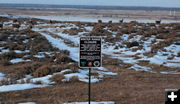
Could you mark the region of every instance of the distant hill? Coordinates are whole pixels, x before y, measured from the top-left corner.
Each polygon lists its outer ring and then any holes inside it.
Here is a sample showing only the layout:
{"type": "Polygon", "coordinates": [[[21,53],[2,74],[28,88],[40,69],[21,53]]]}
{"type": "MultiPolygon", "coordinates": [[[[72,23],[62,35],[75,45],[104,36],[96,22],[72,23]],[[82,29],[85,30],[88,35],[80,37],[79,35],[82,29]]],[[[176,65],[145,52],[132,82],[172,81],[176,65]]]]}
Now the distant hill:
{"type": "Polygon", "coordinates": [[[166,7],[168,8],[164,7],[144,7],[128,6],[97,6],[81,5],[55,5],[39,4],[6,4],[0,3],[0,8],[16,9],[37,9],[42,10],[47,9],[45,10],[50,9],[57,9],[64,8],[75,9],[73,8],[78,9],[89,9],[104,10],[140,10],[155,11],[162,11],[169,10],[167,11],[171,10],[180,11],[180,8],[172,8],[166,7]]]}

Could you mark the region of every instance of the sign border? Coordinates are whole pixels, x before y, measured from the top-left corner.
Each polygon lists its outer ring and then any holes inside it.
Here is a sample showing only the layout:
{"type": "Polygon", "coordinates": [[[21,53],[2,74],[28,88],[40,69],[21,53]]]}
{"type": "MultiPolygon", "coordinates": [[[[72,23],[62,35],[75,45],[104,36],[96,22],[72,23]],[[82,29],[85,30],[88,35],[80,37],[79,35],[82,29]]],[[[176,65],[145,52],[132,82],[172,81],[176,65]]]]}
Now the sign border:
{"type": "Polygon", "coordinates": [[[102,67],[102,36],[80,36],[79,41],[79,53],[78,62],[78,66],[81,68],[97,68],[102,67]],[[101,62],[99,67],[81,67],[80,64],[80,39],[83,37],[97,37],[101,39],[101,62]]]}

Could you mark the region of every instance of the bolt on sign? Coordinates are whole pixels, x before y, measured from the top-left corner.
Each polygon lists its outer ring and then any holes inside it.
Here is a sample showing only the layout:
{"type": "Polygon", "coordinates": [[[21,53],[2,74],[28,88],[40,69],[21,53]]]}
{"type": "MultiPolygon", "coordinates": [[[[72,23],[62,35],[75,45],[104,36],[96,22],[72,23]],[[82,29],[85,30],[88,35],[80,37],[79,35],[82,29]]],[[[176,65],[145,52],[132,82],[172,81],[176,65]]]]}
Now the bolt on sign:
{"type": "Polygon", "coordinates": [[[87,37],[80,37],[80,44],[79,51],[80,49],[79,54],[80,54],[79,57],[79,67],[86,68],[101,67],[102,63],[101,52],[101,37],[91,36],[87,37]]]}

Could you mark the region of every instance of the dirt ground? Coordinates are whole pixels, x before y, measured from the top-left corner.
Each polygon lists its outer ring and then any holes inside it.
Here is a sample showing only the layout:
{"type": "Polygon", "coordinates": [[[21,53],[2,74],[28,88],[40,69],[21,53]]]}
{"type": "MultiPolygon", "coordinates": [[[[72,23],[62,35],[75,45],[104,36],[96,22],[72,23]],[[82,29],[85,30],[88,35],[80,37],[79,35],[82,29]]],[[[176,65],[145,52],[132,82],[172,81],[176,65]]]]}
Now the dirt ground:
{"type": "MultiPolygon", "coordinates": [[[[179,88],[180,84],[180,79],[179,81],[180,75],[172,75],[160,74],[156,73],[156,74],[145,72],[139,72],[134,70],[130,70],[119,66],[117,65],[104,65],[102,66],[109,68],[111,71],[119,73],[118,74],[117,76],[109,76],[104,79],[104,81],[97,83],[92,84],[91,87],[92,101],[114,101],[118,104],[150,104],[148,103],[155,104],[164,104],[165,100],[165,89],[173,89],[179,88]]],[[[64,83],[50,87],[35,89],[21,91],[7,92],[0,93],[0,100],[3,102],[8,102],[5,104],[14,104],[15,102],[32,101],[36,102],[39,104],[61,104],[64,102],[83,101],[87,101],[88,99],[88,85],[87,83],[79,82],[71,82],[67,83],[64,83]]]]}

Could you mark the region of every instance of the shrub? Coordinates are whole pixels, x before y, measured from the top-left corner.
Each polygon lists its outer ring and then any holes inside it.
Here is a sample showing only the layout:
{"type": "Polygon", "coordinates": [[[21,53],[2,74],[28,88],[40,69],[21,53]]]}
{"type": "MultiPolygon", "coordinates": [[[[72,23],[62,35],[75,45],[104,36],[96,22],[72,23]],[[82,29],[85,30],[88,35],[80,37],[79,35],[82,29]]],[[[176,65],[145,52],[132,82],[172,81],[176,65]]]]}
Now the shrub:
{"type": "Polygon", "coordinates": [[[26,74],[30,74],[34,73],[36,69],[38,69],[41,65],[41,64],[37,62],[32,62],[34,63],[29,64],[22,68],[24,69],[26,74]]]}
{"type": "Polygon", "coordinates": [[[124,28],[119,31],[123,34],[130,34],[127,28],[124,28]]]}
{"type": "Polygon", "coordinates": [[[129,26],[128,29],[128,34],[132,33],[136,33],[137,31],[137,29],[132,26],[129,26]]]}
{"type": "Polygon", "coordinates": [[[34,77],[42,77],[47,75],[51,73],[51,67],[50,69],[49,65],[44,65],[40,67],[33,73],[34,77]]]}
{"type": "Polygon", "coordinates": [[[93,29],[90,34],[92,36],[104,36],[111,35],[113,34],[106,29],[104,29],[106,25],[104,24],[96,24],[93,28],[93,29]]]}
{"type": "Polygon", "coordinates": [[[72,29],[67,29],[63,30],[63,33],[66,34],[72,35],[76,35],[83,30],[75,28],[70,28],[72,29]]]}
{"type": "Polygon", "coordinates": [[[25,77],[26,74],[24,69],[20,67],[18,68],[14,68],[15,72],[9,74],[9,76],[12,82],[15,82],[12,80],[17,80],[25,77]]]}
{"type": "Polygon", "coordinates": [[[155,20],[156,24],[160,24],[161,22],[161,20],[156,20],[156,22],[155,20]]]}
{"type": "Polygon", "coordinates": [[[144,33],[143,36],[146,37],[151,37],[152,34],[150,33],[144,33]]]}
{"type": "Polygon", "coordinates": [[[170,57],[169,55],[167,59],[170,60],[174,59],[175,55],[171,55],[170,57]]]}
{"type": "Polygon", "coordinates": [[[155,37],[157,38],[155,39],[166,39],[168,36],[168,34],[165,34],[161,33],[155,37]]]}
{"type": "Polygon", "coordinates": [[[27,78],[26,81],[26,83],[31,83],[31,79],[29,78],[27,78]]]}
{"type": "Polygon", "coordinates": [[[64,82],[61,80],[65,79],[64,75],[60,74],[57,74],[53,76],[49,79],[52,81],[56,82],[56,84],[60,84],[64,82]]]}
{"type": "Polygon", "coordinates": [[[139,43],[136,41],[132,42],[127,42],[127,44],[126,44],[128,48],[134,47],[135,46],[139,46],[139,43]]]}
{"type": "Polygon", "coordinates": [[[13,28],[20,28],[20,24],[13,24],[13,28]]]}
{"type": "Polygon", "coordinates": [[[8,35],[9,34],[3,33],[1,34],[0,35],[0,41],[6,41],[8,37],[8,35]]]}
{"type": "Polygon", "coordinates": [[[62,54],[61,54],[57,56],[56,61],[57,64],[66,63],[73,62],[73,60],[66,55],[62,54]]]}
{"type": "Polygon", "coordinates": [[[42,81],[38,80],[40,81],[32,82],[35,84],[42,84],[42,81]]]}
{"type": "Polygon", "coordinates": [[[37,36],[33,41],[31,45],[32,46],[31,51],[33,53],[42,52],[47,51],[45,52],[49,51],[47,52],[52,51],[53,51],[56,49],[52,47],[52,46],[45,37],[37,36]]]}
{"type": "Polygon", "coordinates": [[[66,55],[69,55],[71,53],[67,50],[61,50],[61,54],[62,53],[66,55]]]}
{"type": "Polygon", "coordinates": [[[143,35],[144,33],[144,31],[142,30],[138,30],[137,33],[139,35],[143,35]]]}
{"type": "Polygon", "coordinates": [[[21,84],[24,84],[25,82],[24,78],[23,80],[22,78],[20,81],[21,84]]]}
{"type": "Polygon", "coordinates": [[[175,24],[173,27],[174,30],[179,30],[180,28],[180,24],[175,24]]]}
{"type": "Polygon", "coordinates": [[[0,23],[0,29],[3,28],[3,23],[0,23]]]}
{"type": "Polygon", "coordinates": [[[133,38],[136,34],[131,34],[128,36],[128,40],[133,38]]]}
{"type": "Polygon", "coordinates": [[[10,101],[2,103],[3,104],[17,104],[13,101],[10,101]]]}
{"type": "Polygon", "coordinates": [[[177,57],[180,57],[180,52],[178,52],[177,57]]]}
{"type": "Polygon", "coordinates": [[[145,36],[141,36],[140,41],[142,41],[146,39],[146,37],[145,36]]]}
{"type": "Polygon", "coordinates": [[[21,43],[22,44],[13,44],[9,47],[11,51],[12,50],[19,50],[24,51],[26,47],[25,45],[21,43]]]}
{"type": "Polygon", "coordinates": [[[17,58],[19,56],[13,51],[9,51],[11,52],[4,53],[0,55],[0,59],[5,59],[10,60],[14,58],[17,58]]]}
{"type": "Polygon", "coordinates": [[[77,76],[73,76],[68,80],[71,82],[78,82],[79,81],[79,77],[77,76]]]}
{"type": "Polygon", "coordinates": [[[119,40],[120,40],[120,36],[119,38],[115,38],[111,36],[107,36],[105,39],[106,42],[110,42],[113,43],[119,40]]]}
{"type": "Polygon", "coordinates": [[[124,34],[120,31],[118,31],[116,35],[116,38],[121,38],[119,37],[123,35],[124,34]]]}
{"type": "Polygon", "coordinates": [[[112,20],[111,20],[107,23],[112,24],[112,20]]]}
{"type": "Polygon", "coordinates": [[[5,59],[2,59],[1,62],[2,65],[7,66],[12,65],[11,61],[10,63],[9,60],[5,59]]]}
{"type": "Polygon", "coordinates": [[[64,75],[69,74],[74,72],[72,71],[67,71],[63,72],[64,75]]]}
{"type": "Polygon", "coordinates": [[[79,67],[78,64],[73,64],[69,66],[69,69],[71,69],[73,73],[79,72],[78,71],[79,67]]]}
{"type": "Polygon", "coordinates": [[[98,23],[102,23],[102,20],[98,20],[98,23]]]}
{"type": "Polygon", "coordinates": [[[115,32],[119,30],[119,26],[114,24],[112,24],[110,28],[111,31],[115,32]]]}
{"type": "Polygon", "coordinates": [[[7,78],[3,78],[0,82],[1,87],[3,85],[8,85],[9,83],[9,82],[7,78]]]}
{"type": "Polygon", "coordinates": [[[118,21],[120,22],[118,23],[123,23],[123,19],[122,19],[118,21]]]}

